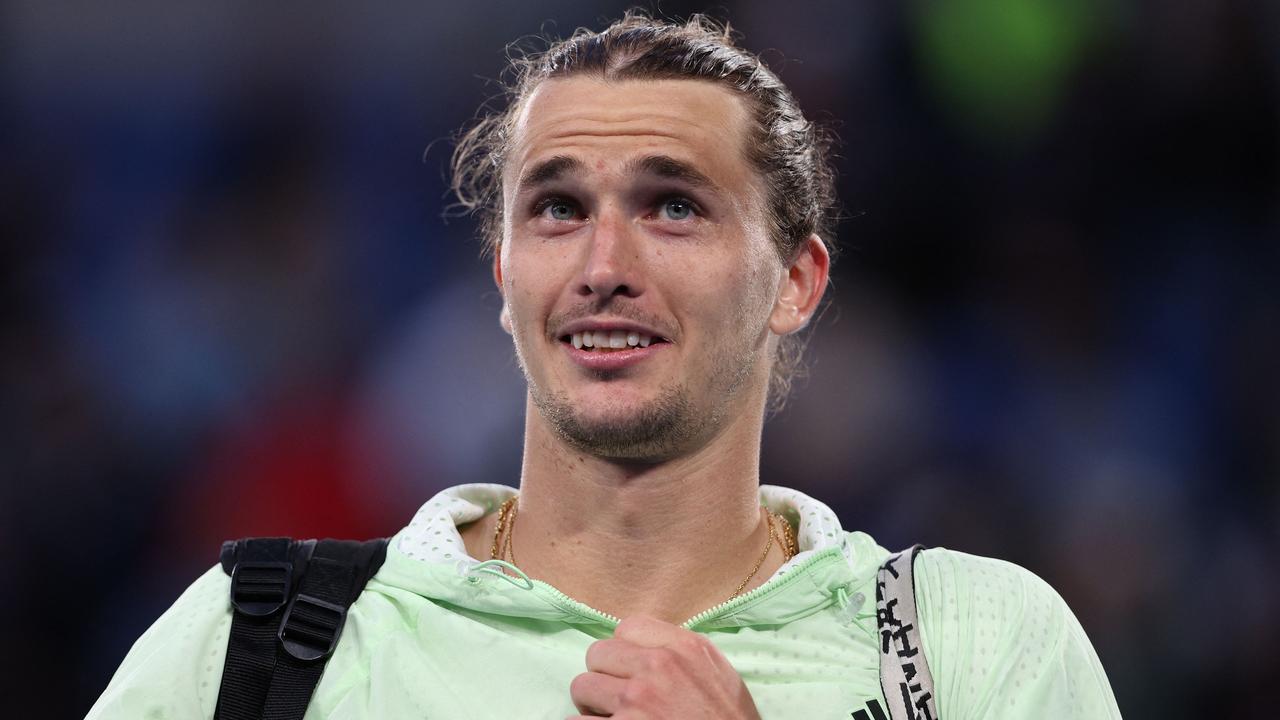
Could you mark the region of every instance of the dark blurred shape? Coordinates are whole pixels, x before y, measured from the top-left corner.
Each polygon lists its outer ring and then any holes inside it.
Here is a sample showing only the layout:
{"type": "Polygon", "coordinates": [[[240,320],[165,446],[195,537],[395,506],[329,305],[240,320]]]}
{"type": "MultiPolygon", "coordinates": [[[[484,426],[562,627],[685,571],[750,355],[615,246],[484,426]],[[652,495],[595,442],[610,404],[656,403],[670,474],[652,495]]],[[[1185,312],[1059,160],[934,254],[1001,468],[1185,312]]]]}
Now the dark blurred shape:
{"type": "Polygon", "coordinates": [[[1103,15],[1111,9],[1110,4],[1092,1],[1056,2],[1052,0],[958,0],[944,3],[912,2],[915,45],[922,74],[932,93],[951,113],[957,124],[994,143],[1019,143],[1033,139],[1051,121],[1064,100],[1070,84],[1091,49],[1096,50],[1112,19],[1103,15]]]}

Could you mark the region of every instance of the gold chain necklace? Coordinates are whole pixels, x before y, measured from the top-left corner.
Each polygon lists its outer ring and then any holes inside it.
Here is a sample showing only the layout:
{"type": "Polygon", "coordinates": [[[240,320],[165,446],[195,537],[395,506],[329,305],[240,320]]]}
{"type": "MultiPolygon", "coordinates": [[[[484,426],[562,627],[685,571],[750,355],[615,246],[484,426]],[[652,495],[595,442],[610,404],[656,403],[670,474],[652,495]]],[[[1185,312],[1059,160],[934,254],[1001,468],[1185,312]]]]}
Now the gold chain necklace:
{"type": "MultiPolygon", "coordinates": [[[[784,554],[784,564],[798,553],[798,543],[794,528],[783,517],[762,507],[764,511],[768,534],[764,549],[752,570],[729,597],[729,601],[738,597],[766,560],[774,542],[778,543],[784,554]],[[775,520],[782,530],[775,530],[775,520]]],[[[512,564],[518,566],[512,541],[517,513],[517,496],[513,496],[500,506],[491,545],[490,559],[501,559],[509,556],[512,564]]]]}

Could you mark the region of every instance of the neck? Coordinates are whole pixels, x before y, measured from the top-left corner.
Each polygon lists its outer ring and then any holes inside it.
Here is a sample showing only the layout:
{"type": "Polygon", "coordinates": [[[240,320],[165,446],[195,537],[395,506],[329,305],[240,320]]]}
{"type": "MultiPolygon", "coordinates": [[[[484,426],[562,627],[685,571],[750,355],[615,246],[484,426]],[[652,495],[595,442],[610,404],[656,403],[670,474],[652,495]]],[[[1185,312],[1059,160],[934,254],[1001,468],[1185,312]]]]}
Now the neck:
{"type": "MultiPolygon", "coordinates": [[[[638,612],[677,623],[726,600],[756,564],[769,537],[758,499],[760,432],[764,407],[738,415],[701,446],[671,460],[650,464],[607,460],[573,449],[551,430],[531,403],[528,409],[517,526],[512,539],[522,570],[588,605],[622,618],[638,612]]],[[[746,589],[762,583],[780,563],[780,549],[774,549],[746,589]]]]}

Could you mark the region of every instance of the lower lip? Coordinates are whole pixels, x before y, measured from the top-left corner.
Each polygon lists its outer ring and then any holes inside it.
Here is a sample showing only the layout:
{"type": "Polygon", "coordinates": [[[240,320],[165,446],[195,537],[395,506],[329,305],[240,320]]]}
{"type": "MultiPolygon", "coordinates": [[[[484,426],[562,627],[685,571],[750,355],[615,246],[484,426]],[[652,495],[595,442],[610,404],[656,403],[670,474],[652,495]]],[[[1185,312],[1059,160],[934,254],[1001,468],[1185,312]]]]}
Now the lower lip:
{"type": "Polygon", "coordinates": [[[645,347],[632,347],[604,352],[576,348],[572,343],[560,343],[574,362],[580,366],[590,370],[601,371],[618,370],[634,366],[662,350],[668,343],[655,343],[645,347]]]}

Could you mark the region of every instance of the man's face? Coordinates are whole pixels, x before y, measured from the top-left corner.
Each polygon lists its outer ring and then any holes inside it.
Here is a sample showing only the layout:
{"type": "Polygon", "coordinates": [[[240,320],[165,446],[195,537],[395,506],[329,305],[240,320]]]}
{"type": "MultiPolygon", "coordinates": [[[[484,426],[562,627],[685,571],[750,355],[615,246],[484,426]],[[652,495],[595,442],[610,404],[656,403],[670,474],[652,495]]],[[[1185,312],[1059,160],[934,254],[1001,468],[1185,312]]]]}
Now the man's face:
{"type": "Polygon", "coordinates": [[[517,119],[503,182],[504,227],[494,274],[505,298],[504,325],[508,325],[536,407],[561,437],[580,449],[605,457],[654,460],[678,454],[713,435],[729,418],[763,401],[773,343],[768,323],[785,270],[768,237],[763,187],[743,152],[749,119],[743,100],[713,83],[684,80],[606,82],[590,78],[548,80],[536,88],[517,119]]]}

